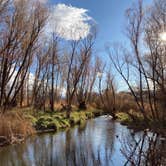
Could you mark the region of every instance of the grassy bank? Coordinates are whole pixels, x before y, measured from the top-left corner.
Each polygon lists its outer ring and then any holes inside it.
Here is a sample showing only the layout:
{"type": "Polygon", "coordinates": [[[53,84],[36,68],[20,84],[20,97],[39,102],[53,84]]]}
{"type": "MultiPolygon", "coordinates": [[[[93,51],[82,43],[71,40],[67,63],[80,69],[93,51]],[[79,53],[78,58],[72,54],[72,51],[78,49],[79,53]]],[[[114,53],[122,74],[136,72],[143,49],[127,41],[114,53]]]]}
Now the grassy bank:
{"type": "Polygon", "coordinates": [[[89,119],[93,118],[102,114],[101,110],[93,109],[95,108],[90,108],[86,110],[75,110],[71,112],[70,118],[66,118],[66,112],[50,112],[49,110],[46,112],[37,111],[30,108],[24,108],[26,109],[18,110],[13,110],[4,115],[0,117],[0,146],[3,146],[8,144],[19,143],[23,141],[30,135],[37,133],[41,133],[45,132],[56,131],[74,126],[83,123],[88,119],[89,119]]]}
{"type": "Polygon", "coordinates": [[[70,127],[74,125],[83,123],[88,119],[93,118],[101,114],[101,111],[99,110],[93,109],[89,109],[84,111],[79,110],[71,112],[70,118],[66,118],[66,113],[64,112],[44,112],[34,113],[28,114],[30,113],[25,114],[26,119],[27,119],[31,122],[33,127],[38,131],[44,131],[52,129],[52,130],[57,131],[57,130],[66,128],[70,127]]]}
{"type": "Polygon", "coordinates": [[[130,114],[130,115],[126,113],[122,112],[119,112],[115,115],[117,116],[117,120],[123,125],[126,125],[127,127],[136,131],[146,130],[150,131],[148,130],[159,133],[165,136],[166,136],[166,132],[165,134],[166,128],[166,123],[163,124],[163,123],[159,121],[155,121],[151,119],[148,119],[150,120],[145,122],[143,116],[141,114],[135,113],[130,114]]]}

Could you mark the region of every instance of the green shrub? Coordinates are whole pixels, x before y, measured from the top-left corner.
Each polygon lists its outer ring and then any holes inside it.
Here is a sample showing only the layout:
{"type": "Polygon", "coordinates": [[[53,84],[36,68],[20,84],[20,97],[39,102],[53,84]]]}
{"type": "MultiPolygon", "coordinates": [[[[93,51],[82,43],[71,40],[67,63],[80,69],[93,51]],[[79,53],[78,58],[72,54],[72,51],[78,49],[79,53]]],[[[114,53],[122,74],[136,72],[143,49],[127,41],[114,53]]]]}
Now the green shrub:
{"type": "Polygon", "coordinates": [[[36,128],[39,129],[50,129],[51,128],[56,129],[57,127],[56,128],[56,123],[55,123],[53,118],[51,116],[45,115],[47,116],[43,116],[39,117],[38,121],[36,123],[36,128]]]}
{"type": "Polygon", "coordinates": [[[69,120],[65,119],[62,119],[60,120],[61,128],[65,128],[70,127],[70,125],[69,120]]]}
{"type": "Polygon", "coordinates": [[[118,119],[122,124],[126,124],[131,122],[132,121],[131,117],[128,117],[130,116],[126,113],[120,112],[115,115],[119,118],[118,119]]]}
{"type": "Polygon", "coordinates": [[[85,112],[87,118],[93,118],[94,116],[95,115],[91,112],[85,112]]]}
{"type": "Polygon", "coordinates": [[[25,118],[31,122],[33,126],[35,126],[37,121],[37,118],[33,117],[35,116],[30,115],[26,114],[28,115],[25,115],[25,118]]]}

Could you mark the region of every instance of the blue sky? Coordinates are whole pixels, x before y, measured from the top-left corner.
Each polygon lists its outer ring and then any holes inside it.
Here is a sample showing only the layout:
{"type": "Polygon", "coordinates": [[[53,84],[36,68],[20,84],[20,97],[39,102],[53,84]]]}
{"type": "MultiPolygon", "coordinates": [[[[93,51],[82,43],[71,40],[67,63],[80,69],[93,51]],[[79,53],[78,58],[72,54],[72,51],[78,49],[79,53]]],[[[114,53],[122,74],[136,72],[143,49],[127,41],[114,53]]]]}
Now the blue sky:
{"type": "MultiPolygon", "coordinates": [[[[125,42],[124,28],[125,18],[124,16],[125,10],[131,6],[133,2],[135,2],[138,0],[51,0],[51,4],[63,3],[67,5],[71,5],[75,7],[87,9],[88,11],[88,15],[90,16],[96,21],[98,30],[96,44],[99,50],[104,50],[104,47],[105,43],[110,42],[125,42]]],[[[153,0],[144,0],[144,4],[148,4],[153,0]]]]}
{"type": "MultiPolygon", "coordinates": [[[[87,14],[95,20],[97,24],[97,30],[98,30],[96,42],[95,49],[98,55],[107,62],[109,63],[108,56],[105,51],[105,44],[108,43],[120,42],[125,43],[129,47],[129,43],[126,38],[124,33],[125,29],[125,10],[129,8],[134,3],[132,2],[137,2],[137,0],[51,0],[49,1],[51,5],[61,4],[70,5],[74,7],[80,8],[87,9],[87,14]]],[[[153,0],[143,0],[144,4],[146,5],[150,4],[153,0]]],[[[117,75],[117,80],[120,80],[117,82],[121,82],[119,77],[117,75]]],[[[123,85],[124,90],[125,89],[126,85],[123,85]]]]}

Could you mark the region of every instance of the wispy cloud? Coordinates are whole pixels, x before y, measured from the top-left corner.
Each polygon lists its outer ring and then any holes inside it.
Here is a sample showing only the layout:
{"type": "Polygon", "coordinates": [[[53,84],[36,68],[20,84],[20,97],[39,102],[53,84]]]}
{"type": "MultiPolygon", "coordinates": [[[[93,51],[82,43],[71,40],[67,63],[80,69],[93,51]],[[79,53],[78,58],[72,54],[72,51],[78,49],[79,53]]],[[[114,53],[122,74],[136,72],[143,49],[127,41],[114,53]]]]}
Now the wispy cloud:
{"type": "MultiPolygon", "coordinates": [[[[48,22],[46,25],[44,33],[44,37],[46,34],[47,38],[50,34],[50,33],[55,32],[57,35],[58,36],[66,40],[79,40],[80,38],[82,39],[88,36],[89,32],[90,33],[92,22],[94,23],[94,19],[87,14],[88,10],[87,9],[74,7],[70,5],[66,5],[61,3],[54,6],[54,7],[50,9],[48,22]]],[[[26,0],[24,1],[29,3],[28,4],[27,8],[32,7],[34,3],[39,2],[44,4],[48,4],[46,3],[50,0],[26,0]]],[[[15,2],[20,2],[23,0],[12,0],[15,2]]]]}
{"type": "Polygon", "coordinates": [[[58,4],[51,10],[51,14],[49,20],[49,27],[51,27],[51,30],[57,34],[59,36],[67,40],[80,40],[78,39],[87,37],[90,32],[91,26],[88,22],[93,20],[89,15],[88,17],[87,11],[86,9],[74,7],[70,5],[70,6],[63,4],[58,4]]]}

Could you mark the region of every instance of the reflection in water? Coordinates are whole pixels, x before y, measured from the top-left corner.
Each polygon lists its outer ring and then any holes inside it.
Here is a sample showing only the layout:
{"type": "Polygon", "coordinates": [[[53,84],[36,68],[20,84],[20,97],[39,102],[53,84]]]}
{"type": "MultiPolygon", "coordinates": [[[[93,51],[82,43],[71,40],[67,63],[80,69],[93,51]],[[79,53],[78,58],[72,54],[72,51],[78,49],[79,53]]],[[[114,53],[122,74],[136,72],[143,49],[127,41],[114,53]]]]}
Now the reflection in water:
{"type": "MultiPolygon", "coordinates": [[[[153,144],[149,142],[155,142],[154,139],[159,136],[150,136],[149,139],[154,141],[148,141],[148,136],[144,134],[138,134],[134,135],[130,134],[130,130],[123,126],[118,123],[112,122],[110,118],[101,117],[89,121],[84,125],[79,126],[72,129],[54,134],[45,134],[29,138],[24,144],[17,145],[5,147],[0,150],[0,166],[115,166],[123,166],[124,164],[133,165],[136,163],[142,163],[147,161],[143,160],[143,156],[146,154],[148,160],[154,157],[150,152],[149,147],[153,151],[155,146],[159,148],[160,144],[156,142],[156,145],[151,145],[153,144]],[[141,159],[136,159],[137,154],[140,154],[141,159]],[[137,147],[134,146],[137,145],[137,147]]],[[[156,152],[156,156],[160,154],[156,152]]]]}
{"type": "Polygon", "coordinates": [[[127,160],[124,164],[125,165],[144,166],[144,165],[149,166],[162,166],[166,165],[166,142],[161,140],[161,136],[160,138],[159,134],[146,132],[142,132],[136,135],[132,134],[127,136],[122,142],[122,146],[121,151],[127,160]]]}

